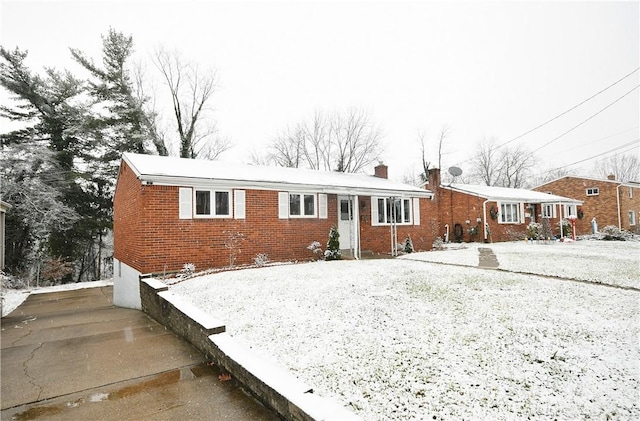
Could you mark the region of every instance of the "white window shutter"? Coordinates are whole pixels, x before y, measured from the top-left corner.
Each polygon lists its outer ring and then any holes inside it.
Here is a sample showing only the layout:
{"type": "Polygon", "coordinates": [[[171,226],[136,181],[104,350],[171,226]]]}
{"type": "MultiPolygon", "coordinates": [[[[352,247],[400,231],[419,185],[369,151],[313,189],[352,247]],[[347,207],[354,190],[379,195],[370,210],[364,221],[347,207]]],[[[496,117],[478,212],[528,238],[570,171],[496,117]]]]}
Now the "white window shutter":
{"type": "Polygon", "coordinates": [[[278,203],[279,215],[279,219],[288,219],[289,217],[289,193],[287,192],[279,192],[278,195],[278,203]]]}
{"type": "Polygon", "coordinates": [[[327,194],[319,194],[318,197],[318,214],[320,219],[327,219],[328,217],[328,209],[327,198],[327,194]]]}
{"type": "Polygon", "coordinates": [[[179,188],[179,219],[192,219],[192,204],[193,206],[192,197],[192,188],[179,188]]]}
{"type": "Polygon", "coordinates": [[[234,219],[245,219],[246,215],[246,204],[245,202],[246,198],[246,194],[245,190],[234,190],[234,219]]]}
{"type": "Polygon", "coordinates": [[[420,225],[420,199],[418,198],[413,198],[413,221],[414,225],[420,225]]]}
{"type": "Polygon", "coordinates": [[[378,204],[378,198],[376,197],[371,197],[371,225],[373,226],[377,226],[379,225],[378,204]]]}
{"type": "Polygon", "coordinates": [[[552,218],[557,218],[557,209],[556,211],[557,206],[558,205],[554,204],[552,206],[552,218]]]}

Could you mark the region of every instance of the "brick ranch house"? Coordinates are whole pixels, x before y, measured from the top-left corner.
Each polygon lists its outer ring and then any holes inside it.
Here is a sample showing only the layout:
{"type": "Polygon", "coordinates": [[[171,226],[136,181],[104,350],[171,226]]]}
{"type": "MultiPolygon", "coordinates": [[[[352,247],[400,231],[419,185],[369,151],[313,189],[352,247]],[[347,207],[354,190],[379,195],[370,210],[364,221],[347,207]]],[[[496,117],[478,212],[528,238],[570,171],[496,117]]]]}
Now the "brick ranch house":
{"type": "Polygon", "coordinates": [[[564,218],[577,215],[577,207],[583,203],[579,200],[530,190],[479,185],[459,184],[441,185],[440,169],[433,169],[429,171],[428,183],[429,189],[434,192],[434,211],[439,217],[441,236],[445,242],[471,242],[475,241],[494,242],[511,241],[526,236],[529,223],[549,219],[554,235],[560,235],[560,221],[564,218]]]}
{"type": "Polygon", "coordinates": [[[567,196],[583,201],[582,209],[582,217],[576,223],[576,230],[579,235],[592,233],[591,221],[595,218],[599,228],[610,225],[633,232],[640,233],[640,229],[637,219],[640,212],[640,182],[626,182],[616,181],[614,175],[609,175],[608,180],[594,178],[566,176],[535,187],[534,190],[567,196]]]}
{"type": "Polygon", "coordinates": [[[364,253],[393,253],[396,245],[410,235],[416,250],[429,250],[435,237],[430,190],[387,180],[387,167],[381,164],[375,168],[376,176],[286,168],[231,164],[218,162],[125,153],[122,159],[114,197],[114,302],[119,306],[140,308],[138,280],[141,274],[178,272],[186,263],[192,263],[199,269],[252,263],[258,254],[265,253],[272,261],[309,260],[314,257],[308,246],[316,240],[324,250],[331,226],[337,226],[340,236],[340,248],[357,259],[364,253]]]}

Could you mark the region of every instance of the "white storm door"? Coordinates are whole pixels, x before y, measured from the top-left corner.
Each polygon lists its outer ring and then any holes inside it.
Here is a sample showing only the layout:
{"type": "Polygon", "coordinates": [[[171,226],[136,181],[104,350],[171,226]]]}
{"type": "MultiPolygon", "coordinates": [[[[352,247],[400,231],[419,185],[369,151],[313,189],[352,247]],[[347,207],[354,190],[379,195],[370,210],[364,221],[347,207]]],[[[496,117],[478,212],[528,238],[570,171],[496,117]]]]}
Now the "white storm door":
{"type": "Polygon", "coordinates": [[[347,196],[338,196],[338,231],[340,235],[339,242],[340,240],[340,249],[344,250],[353,248],[353,201],[351,197],[347,196]]]}

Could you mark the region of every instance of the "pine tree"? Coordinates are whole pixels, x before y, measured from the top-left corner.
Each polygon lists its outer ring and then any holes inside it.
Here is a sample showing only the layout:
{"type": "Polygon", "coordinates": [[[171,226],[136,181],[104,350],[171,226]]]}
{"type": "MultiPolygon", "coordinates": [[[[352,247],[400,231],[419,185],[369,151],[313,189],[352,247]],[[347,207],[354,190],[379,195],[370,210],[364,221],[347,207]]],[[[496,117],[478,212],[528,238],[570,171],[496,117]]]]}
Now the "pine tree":
{"type": "Polygon", "coordinates": [[[414,249],[412,241],[410,236],[407,236],[407,237],[404,244],[404,252],[409,254],[414,252],[414,249]]]}
{"type": "Polygon", "coordinates": [[[327,243],[327,249],[325,252],[325,260],[337,260],[341,259],[340,247],[339,238],[340,235],[336,226],[334,225],[330,230],[329,235],[329,239],[327,243]]]}

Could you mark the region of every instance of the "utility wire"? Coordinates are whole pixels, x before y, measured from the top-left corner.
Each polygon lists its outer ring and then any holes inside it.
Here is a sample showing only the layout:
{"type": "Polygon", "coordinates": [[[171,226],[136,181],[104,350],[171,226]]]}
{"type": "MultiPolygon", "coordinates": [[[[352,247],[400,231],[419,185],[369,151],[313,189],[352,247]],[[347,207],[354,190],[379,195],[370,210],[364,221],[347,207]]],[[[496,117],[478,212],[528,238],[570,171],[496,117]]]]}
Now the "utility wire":
{"type": "MultiPolygon", "coordinates": [[[[584,104],[602,93],[606,91],[640,70],[640,66],[629,73],[603,89],[592,95],[578,104],[533,128],[520,135],[513,138],[505,142],[490,149],[490,152],[494,151],[525,136],[542,127],[554,121],[570,112],[584,104]]],[[[475,159],[479,155],[475,155],[465,160],[460,162],[455,166],[458,166],[464,163],[475,159]]]]}
{"type": "Polygon", "coordinates": [[[539,147],[533,150],[530,154],[531,155],[559,139],[584,124],[590,120],[603,112],[627,96],[640,87],[640,85],[637,85],[629,91],[606,106],[597,112],[581,122],[574,126],[570,129],[539,147]]]}
{"type": "Polygon", "coordinates": [[[605,136],[589,142],[580,144],[580,145],[565,149],[559,152],[559,154],[573,150],[578,148],[582,148],[589,145],[605,140],[636,129],[640,127],[640,126],[636,126],[616,133],[605,136]]]}
{"type": "Polygon", "coordinates": [[[633,145],[631,148],[623,150],[612,156],[616,156],[620,154],[628,152],[633,149],[638,147],[636,144],[640,144],[640,138],[639,138],[625,144],[615,147],[604,152],[599,153],[595,155],[572,163],[558,167],[548,171],[549,172],[554,171],[568,167],[588,161],[597,158],[602,157],[602,156],[620,149],[623,149],[633,145]]]}

